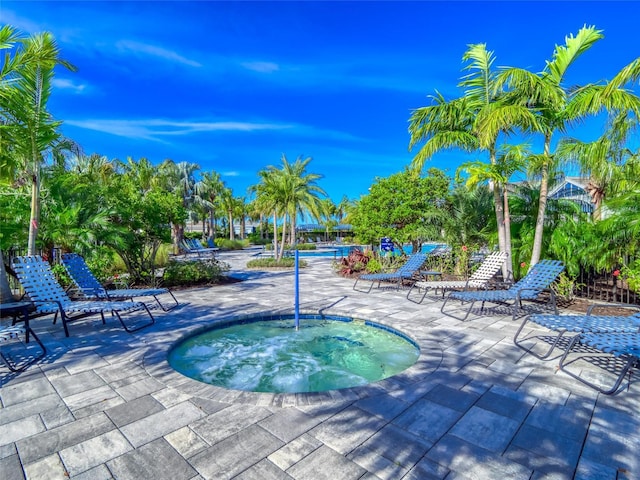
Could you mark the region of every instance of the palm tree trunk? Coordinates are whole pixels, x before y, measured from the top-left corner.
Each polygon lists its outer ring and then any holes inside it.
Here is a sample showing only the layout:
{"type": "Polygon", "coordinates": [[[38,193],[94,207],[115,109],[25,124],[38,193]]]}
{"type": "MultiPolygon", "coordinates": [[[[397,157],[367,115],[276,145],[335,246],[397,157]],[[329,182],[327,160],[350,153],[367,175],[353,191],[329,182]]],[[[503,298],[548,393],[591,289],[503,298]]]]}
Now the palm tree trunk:
{"type": "Polygon", "coordinates": [[[508,192],[506,186],[503,186],[504,217],[505,241],[505,250],[508,254],[507,259],[505,263],[507,268],[507,272],[508,276],[504,280],[513,280],[513,262],[511,257],[512,251],[511,239],[510,218],[510,212],[509,205],[508,192]]]}
{"type": "MultiPolygon", "coordinates": [[[[510,239],[507,243],[504,208],[504,204],[500,189],[500,185],[492,181],[490,183],[493,195],[497,226],[499,250],[507,253],[507,259],[503,265],[502,270],[502,275],[505,280],[509,279],[512,272],[511,250],[508,247],[508,243],[510,246],[510,239]]],[[[490,164],[495,165],[496,163],[496,159],[495,142],[489,149],[490,164]]]]}
{"type": "Polygon", "coordinates": [[[538,212],[537,216],[532,254],[530,265],[531,266],[535,265],[540,259],[541,254],[544,230],[544,225],[548,192],[549,162],[551,161],[550,152],[551,135],[545,135],[544,153],[546,160],[542,166],[541,177],[538,212]]]}
{"type": "Polygon", "coordinates": [[[233,223],[233,214],[231,210],[228,211],[229,229],[229,237],[231,241],[235,241],[235,233],[233,223]]]}
{"type": "Polygon", "coordinates": [[[284,252],[285,241],[287,228],[287,216],[288,215],[284,214],[283,219],[283,227],[281,245],[281,249],[277,259],[279,261],[282,259],[284,252]]]}
{"type": "Polygon", "coordinates": [[[493,181],[491,185],[494,199],[494,205],[497,225],[499,250],[502,251],[507,252],[507,261],[503,264],[502,271],[503,277],[505,280],[509,278],[510,273],[512,269],[511,264],[511,252],[507,247],[504,211],[504,206],[499,186],[493,181]]]}
{"type": "Polygon", "coordinates": [[[31,210],[28,243],[28,255],[36,255],[36,243],[37,233],[39,225],[40,207],[39,197],[40,183],[39,169],[36,165],[36,170],[33,176],[32,183],[31,210]]]}
{"type": "Polygon", "coordinates": [[[274,251],[274,258],[278,257],[278,249],[277,228],[277,215],[275,210],[274,209],[273,216],[273,220],[274,218],[273,225],[274,233],[273,237],[274,251]]]}

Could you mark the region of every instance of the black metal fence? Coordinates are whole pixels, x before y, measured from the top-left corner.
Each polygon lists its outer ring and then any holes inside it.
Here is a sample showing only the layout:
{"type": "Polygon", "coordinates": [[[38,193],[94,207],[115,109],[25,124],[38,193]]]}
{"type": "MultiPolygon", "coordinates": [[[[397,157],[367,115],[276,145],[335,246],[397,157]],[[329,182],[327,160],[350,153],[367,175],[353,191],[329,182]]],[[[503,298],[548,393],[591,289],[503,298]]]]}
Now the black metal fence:
{"type": "Polygon", "coordinates": [[[640,304],[640,295],[636,292],[630,290],[626,281],[618,276],[614,276],[611,272],[582,271],[576,280],[577,285],[576,292],[578,297],[601,302],[623,303],[630,304],[640,304]]]}

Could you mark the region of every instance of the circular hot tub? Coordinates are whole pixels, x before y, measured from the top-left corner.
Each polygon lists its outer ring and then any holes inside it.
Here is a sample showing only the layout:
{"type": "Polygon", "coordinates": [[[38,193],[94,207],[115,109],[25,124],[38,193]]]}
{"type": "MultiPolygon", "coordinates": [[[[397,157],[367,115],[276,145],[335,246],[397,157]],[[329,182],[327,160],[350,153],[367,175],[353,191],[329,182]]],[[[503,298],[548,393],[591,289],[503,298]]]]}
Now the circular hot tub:
{"type": "Polygon", "coordinates": [[[287,393],[319,392],[366,385],[400,373],[418,361],[420,351],[416,343],[399,331],[368,321],[336,316],[300,315],[299,329],[295,328],[293,315],[258,317],[223,324],[187,337],[172,347],[167,360],[172,368],[184,375],[199,381],[228,389],[258,392],[287,393]]]}

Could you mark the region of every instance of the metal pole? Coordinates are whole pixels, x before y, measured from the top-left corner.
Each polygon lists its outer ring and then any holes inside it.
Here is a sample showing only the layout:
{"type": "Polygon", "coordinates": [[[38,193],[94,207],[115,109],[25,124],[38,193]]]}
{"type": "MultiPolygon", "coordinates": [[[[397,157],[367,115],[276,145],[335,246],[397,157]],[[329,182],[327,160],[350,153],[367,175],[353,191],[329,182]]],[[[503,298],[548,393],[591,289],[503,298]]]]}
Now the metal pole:
{"type": "Polygon", "coordinates": [[[295,260],[294,265],[295,265],[294,270],[294,319],[296,332],[299,328],[299,252],[296,248],[294,255],[295,260]]]}

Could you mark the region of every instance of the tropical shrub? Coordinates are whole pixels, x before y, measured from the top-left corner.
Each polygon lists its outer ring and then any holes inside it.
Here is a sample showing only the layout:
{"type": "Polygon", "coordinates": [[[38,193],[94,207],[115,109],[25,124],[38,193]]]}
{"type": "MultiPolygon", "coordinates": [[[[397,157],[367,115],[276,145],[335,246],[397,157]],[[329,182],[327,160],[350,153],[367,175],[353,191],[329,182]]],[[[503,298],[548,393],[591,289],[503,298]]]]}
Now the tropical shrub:
{"type": "Polygon", "coordinates": [[[230,267],[229,265],[216,259],[212,258],[211,259],[193,260],[170,260],[165,270],[163,276],[165,286],[204,284],[213,284],[218,283],[223,276],[225,272],[229,271],[230,267]]]}
{"type": "MultiPolygon", "coordinates": [[[[247,268],[293,268],[295,265],[295,258],[291,257],[284,257],[279,260],[275,258],[268,258],[254,259],[247,262],[247,268]]],[[[307,266],[307,262],[303,260],[299,260],[298,264],[301,269],[307,266]]]]}
{"type": "Polygon", "coordinates": [[[217,238],[215,242],[218,247],[224,250],[241,250],[244,248],[249,246],[249,239],[239,240],[231,240],[223,238],[217,238]]]}
{"type": "Polygon", "coordinates": [[[376,258],[371,258],[367,264],[366,265],[366,269],[367,273],[380,273],[382,270],[382,265],[380,261],[376,258]]]}
{"type": "Polygon", "coordinates": [[[358,249],[355,249],[350,252],[348,256],[343,258],[337,265],[337,267],[341,275],[349,275],[361,272],[365,269],[371,258],[368,254],[358,249]]]}
{"type": "MultiPolygon", "coordinates": [[[[618,272],[619,276],[621,276],[624,281],[626,281],[628,286],[631,291],[638,292],[640,293],[640,260],[636,260],[628,265],[623,265],[618,272]]],[[[614,270],[614,277],[616,272],[614,270]]]]}
{"type": "Polygon", "coordinates": [[[575,278],[571,277],[564,271],[551,286],[551,288],[555,294],[558,301],[567,304],[571,304],[575,300],[576,294],[576,290],[583,285],[576,282],[575,278]]]}
{"type": "Polygon", "coordinates": [[[290,247],[294,250],[305,250],[303,251],[316,250],[317,248],[316,244],[307,243],[300,243],[302,244],[297,244],[290,247]]]}

